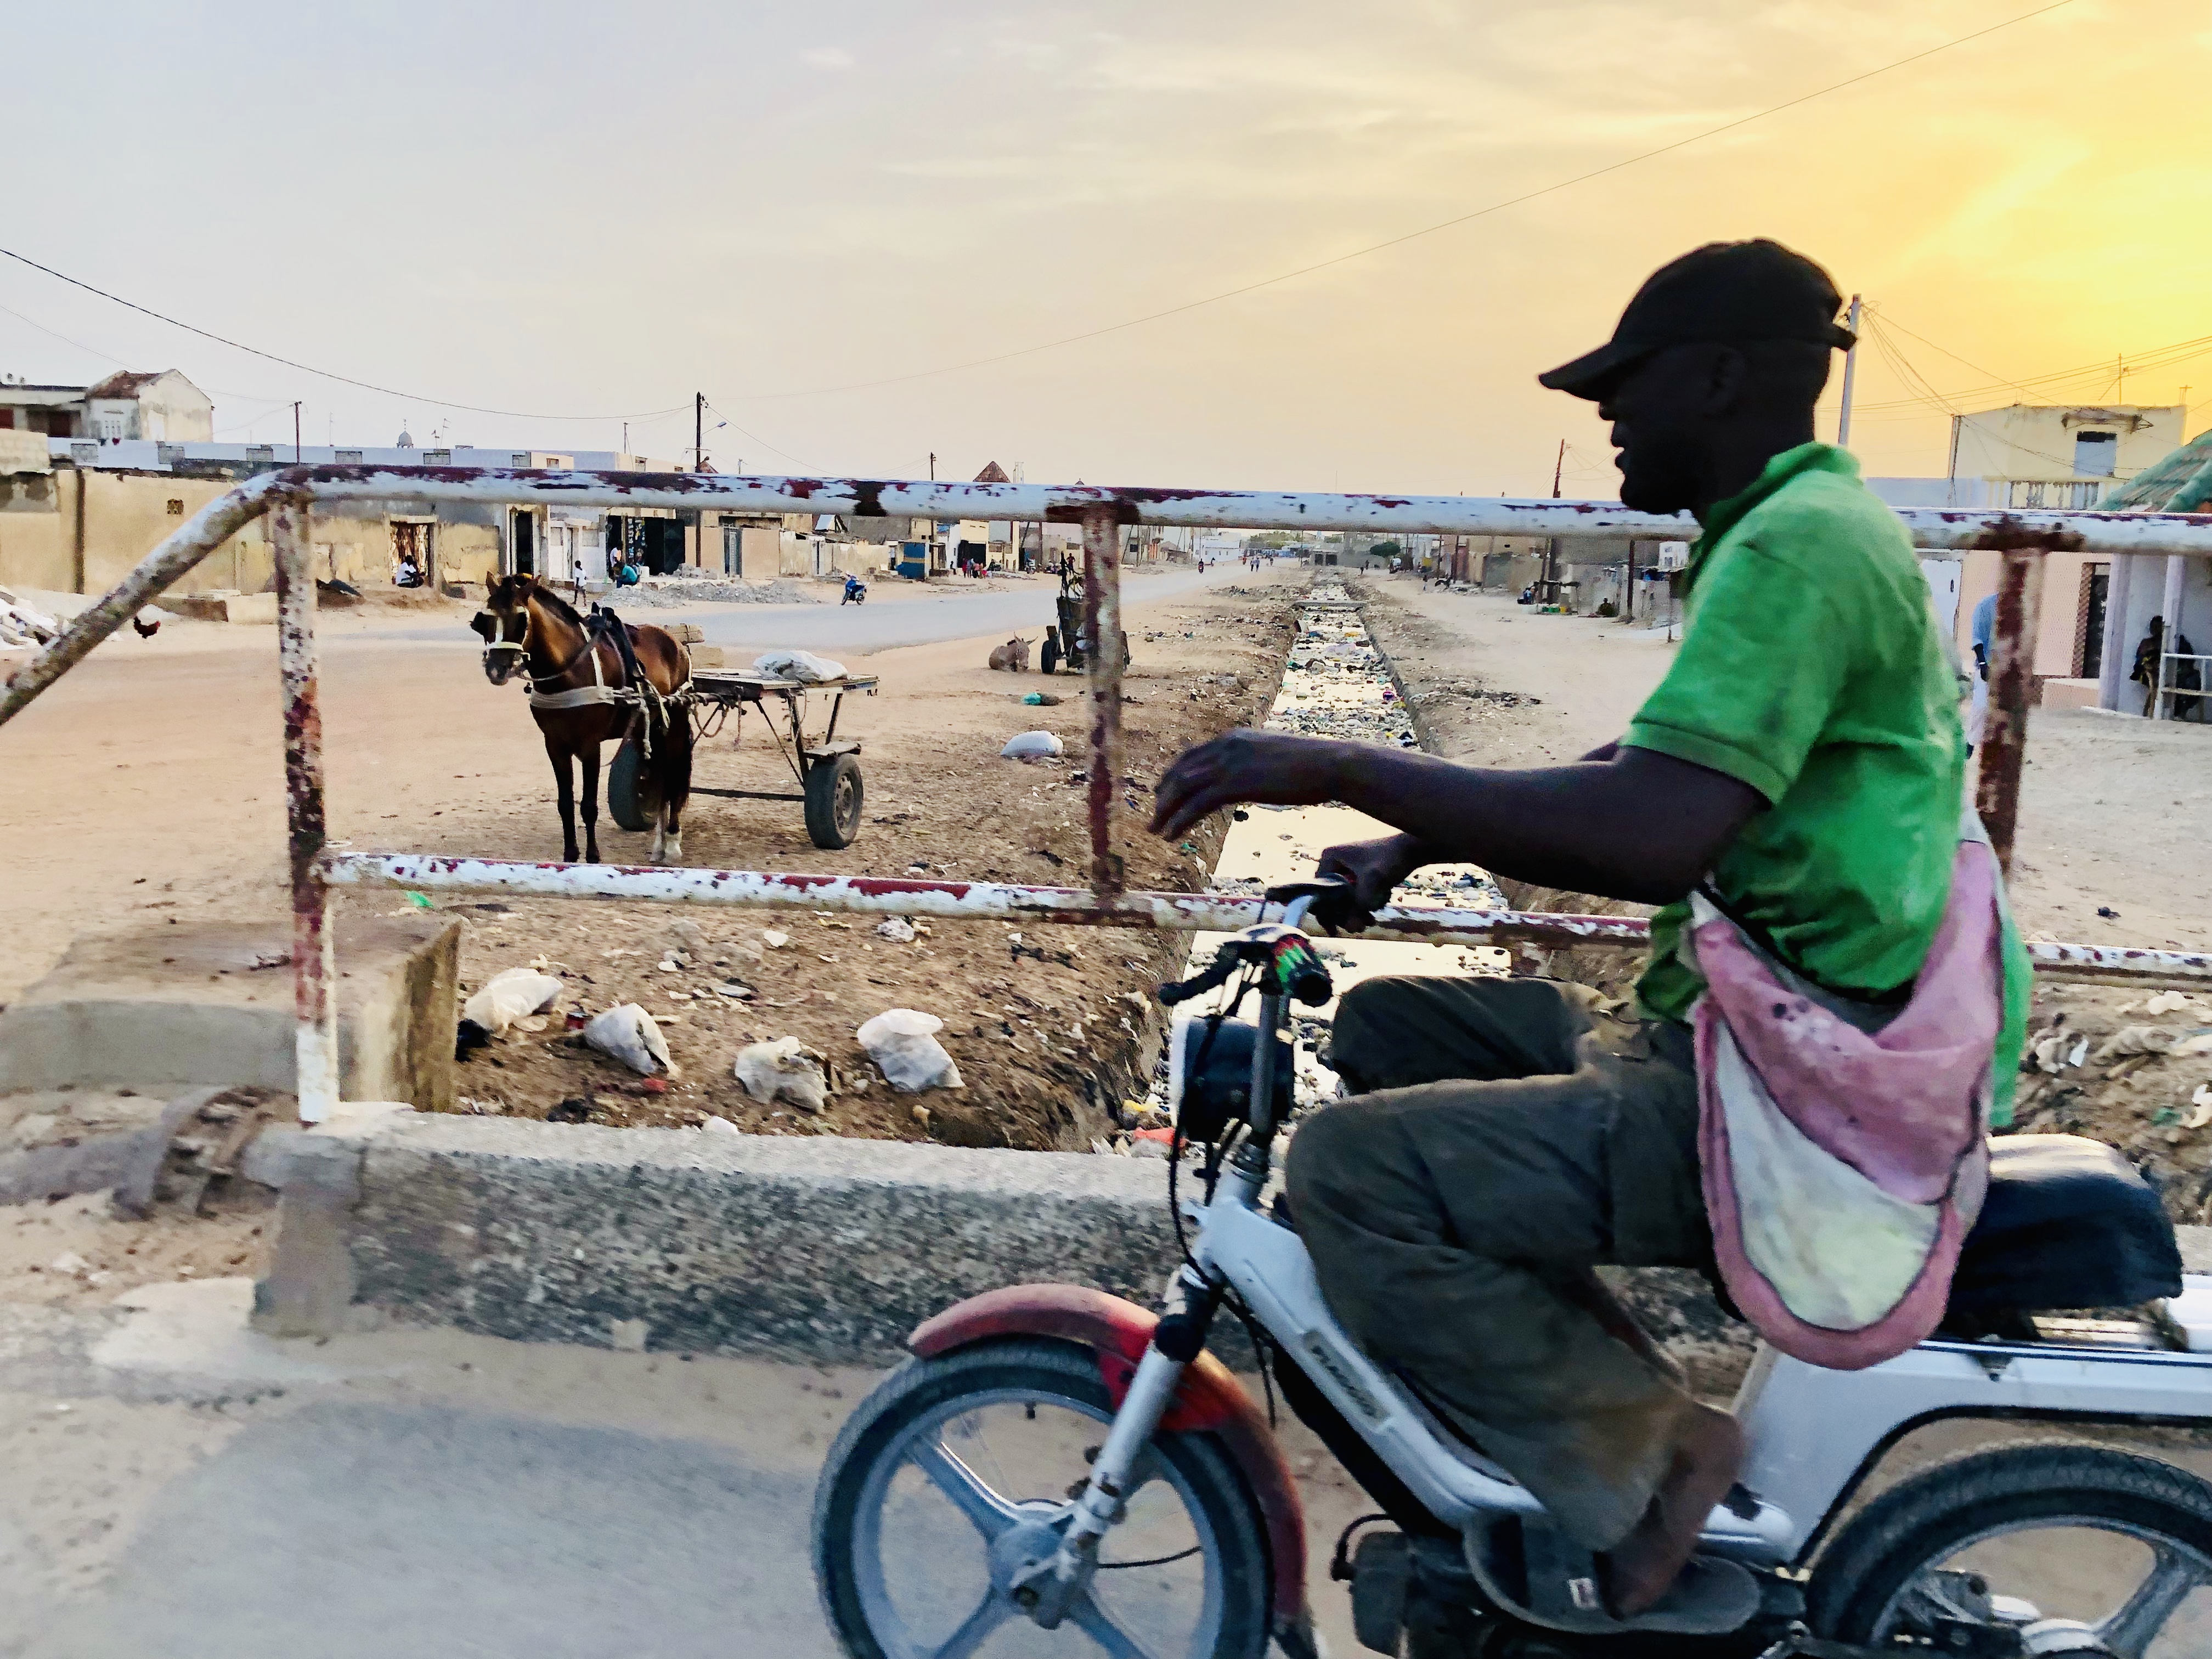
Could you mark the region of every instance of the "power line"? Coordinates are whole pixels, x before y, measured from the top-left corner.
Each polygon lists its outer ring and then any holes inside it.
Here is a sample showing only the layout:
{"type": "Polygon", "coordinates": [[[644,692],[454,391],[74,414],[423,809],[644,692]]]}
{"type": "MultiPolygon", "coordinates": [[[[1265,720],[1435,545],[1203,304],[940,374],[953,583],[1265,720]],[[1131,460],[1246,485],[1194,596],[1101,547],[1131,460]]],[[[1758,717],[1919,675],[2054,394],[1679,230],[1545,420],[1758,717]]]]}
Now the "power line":
{"type": "Polygon", "coordinates": [[[745,394],[746,400],[765,400],[831,394],[886,386],[994,364],[1121,331],[1271,287],[1449,229],[1683,149],[1881,76],[2069,5],[2074,0],[2054,0],[2050,3],[1686,137],[1421,228],[1262,279],[1119,322],[1032,345],[950,365],[861,382],[776,392],[745,394]]]}
{"type": "MultiPolygon", "coordinates": [[[[1887,325],[1990,379],[1990,384],[1966,388],[1950,396],[1972,399],[2007,387],[2035,397],[2048,395],[2054,385],[2094,377],[2101,380],[2111,374],[2111,364],[2105,360],[2014,380],[1995,374],[1900,324],[1885,307],[1881,313],[1887,325]]],[[[2212,351],[2212,335],[2169,343],[2127,359],[2130,374],[2172,367],[2212,351]]],[[[1918,396],[1860,405],[1865,410],[1892,409],[1929,401],[1918,396]]]]}
{"type": "Polygon", "coordinates": [[[472,405],[420,393],[406,392],[322,369],[226,337],[82,282],[13,251],[0,246],[0,254],[96,296],[231,349],[337,382],[445,410],[486,414],[512,418],[584,422],[635,420],[674,412],[673,409],[629,414],[581,416],[545,414],[472,405]]]}

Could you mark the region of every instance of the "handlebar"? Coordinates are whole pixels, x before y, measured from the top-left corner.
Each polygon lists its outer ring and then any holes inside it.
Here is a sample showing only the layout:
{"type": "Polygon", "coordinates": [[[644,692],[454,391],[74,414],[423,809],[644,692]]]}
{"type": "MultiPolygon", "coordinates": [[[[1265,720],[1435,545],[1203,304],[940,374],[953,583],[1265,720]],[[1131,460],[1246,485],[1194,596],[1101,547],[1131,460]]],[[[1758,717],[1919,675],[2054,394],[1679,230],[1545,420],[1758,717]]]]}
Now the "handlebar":
{"type": "Polygon", "coordinates": [[[1184,981],[1161,985],[1157,991],[1158,999],[1164,1006],[1170,1006],[1205,994],[1224,984],[1241,964],[1231,953],[1224,951],[1218,954],[1211,965],[1198,975],[1184,981]]]}

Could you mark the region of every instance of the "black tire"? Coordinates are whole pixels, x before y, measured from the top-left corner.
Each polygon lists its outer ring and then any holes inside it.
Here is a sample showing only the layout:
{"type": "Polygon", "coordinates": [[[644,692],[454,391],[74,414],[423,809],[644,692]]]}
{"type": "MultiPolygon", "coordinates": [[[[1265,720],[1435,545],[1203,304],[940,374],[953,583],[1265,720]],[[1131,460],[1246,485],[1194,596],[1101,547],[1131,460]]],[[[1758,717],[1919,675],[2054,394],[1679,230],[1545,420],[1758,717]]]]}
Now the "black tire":
{"type": "MultiPolygon", "coordinates": [[[[1991,1533],[2038,1523],[2098,1525],[2166,1539],[2212,1563],[2212,1484],[2148,1456],[2075,1443],[2045,1442],[1972,1452],[1932,1466],[1881,1494],[1850,1521],[1823,1550],[1814,1570],[1808,1598],[1809,1620],[1816,1633],[1831,1640],[1871,1645],[1895,1600],[1915,1577],[1991,1533]]],[[[1996,1584],[1992,1590],[2035,1599],[2037,1587],[1996,1584]]]]}
{"type": "Polygon", "coordinates": [[[654,802],[642,746],[635,738],[623,740],[605,776],[605,799],[609,815],[618,827],[626,831],[641,832],[650,829],[654,802]]]}
{"type": "MultiPolygon", "coordinates": [[[[825,1619],[851,1659],[887,1659],[866,1620],[852,1550],[861,1499],[873,1468],[915,1420],[957,1399],[1004,1390],[1034,1391],[1041,1400],[1057,1399],[1111,1413],[1095,1352],[1073,1342],[1018,1337],[987,1341],[932,1360],[909,1360],[877,1387],[848,1418],[830,1449],[817,1486],[810,1548],[825,1619]]],[[[1222,1632],[1208,1659],[1265,1659],[1269,1642],[1270,1562],[1261,1510],[1239,1471],[1211,1434],[1159,1434],[1152,1449],[1182,1478],[1218,1540],[1222,1591],[1222,1632]]]]}
{"type": "Polygon", "coordinates": [[[1055,633],[1048,629],[1040,648],[1040,672],[1048,675],[1056,672],[1061,659],[1060,647],[1055,633]]]}
{"type": "Polygon", "coordinates": [[[834,851],[849,846],[857,835],[866,799],[860,768],[856,757],[849,753],[813,763],[806,772],[805,784],[805,822],[811,842],[817,848],[834,851]]]}

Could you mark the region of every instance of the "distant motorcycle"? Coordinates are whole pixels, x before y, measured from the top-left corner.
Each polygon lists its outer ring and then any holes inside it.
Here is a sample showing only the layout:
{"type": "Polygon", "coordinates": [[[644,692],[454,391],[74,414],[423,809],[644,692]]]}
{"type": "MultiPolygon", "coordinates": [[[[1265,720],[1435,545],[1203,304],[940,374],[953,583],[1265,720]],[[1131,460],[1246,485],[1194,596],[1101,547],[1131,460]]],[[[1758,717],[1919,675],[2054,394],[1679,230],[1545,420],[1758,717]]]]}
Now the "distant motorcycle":
{"type": "Polygon", "coordinates": [[[844,585],[841,603],[864,604],[866,597],[867,586],[856,577],[848,575],[844,585]]]}

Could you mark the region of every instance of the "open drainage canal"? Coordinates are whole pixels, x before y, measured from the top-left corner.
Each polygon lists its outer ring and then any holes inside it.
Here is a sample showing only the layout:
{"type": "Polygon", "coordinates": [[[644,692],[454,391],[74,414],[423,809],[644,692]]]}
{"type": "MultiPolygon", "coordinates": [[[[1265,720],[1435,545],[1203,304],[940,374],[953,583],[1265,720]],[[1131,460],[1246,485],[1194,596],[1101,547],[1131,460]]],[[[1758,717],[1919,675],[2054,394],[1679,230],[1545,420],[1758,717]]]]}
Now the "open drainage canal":
{"type": "MultiPolygon", "coordinates": [[[[1301,623],[1281,686],[1266,723],[1269,728],[1412,749],[1417,743],[1413,725],[1355,604],[1340,585],[1318,584],[1298,605],[1301,623]]],[[[1215,890],[1255,895],[1270,884],[1310,875],[1327,847],[1393,834],[1391,827],[1345,805],[1240,808],[1224,842],[1211,887],[1215,890]]],[[[1505,973],[1510,960],[1505,950],[1459,945],[1328,939],[1316,934],[1317,951],[1328,964],[1338,995],[1364,979],[1395,975],[1505,973]]],[[[1484,871],[1472,865],[1439,865],[1419,870],[1396,890],[1399,900],[1472,908],[1503,908],[1503,899],[1484,871]]],[[[1297,1011],[1297,1103],[1304,1107],[1336,1094],[1336,1078],[1318,1060],[1336,1005],[1297,1011]]],[[[1200,933],[1192,940],[1192,970],[1210,960],[1224,935],[1200,933]]],[[[1256,1016],[1256,997],[1248,997],[1237,1012],[1247,1018],[1256,1016]]],[[[1156,1086],[1155,1106],[1164,1098],[1164,1081],[1156,1086]]]]}

